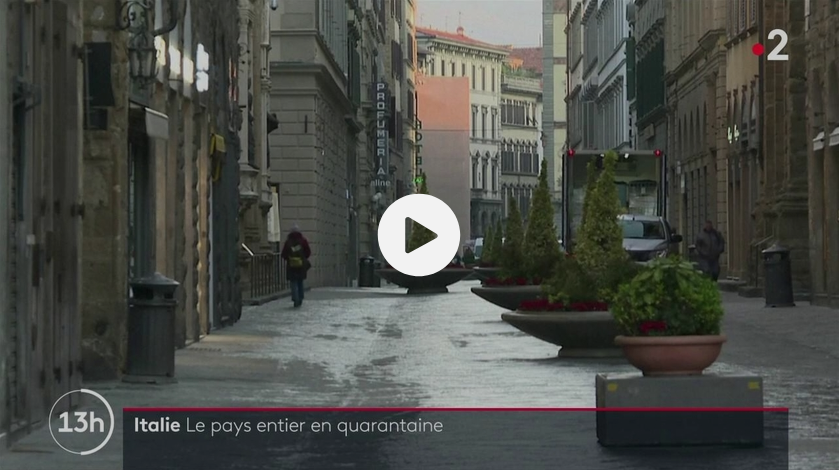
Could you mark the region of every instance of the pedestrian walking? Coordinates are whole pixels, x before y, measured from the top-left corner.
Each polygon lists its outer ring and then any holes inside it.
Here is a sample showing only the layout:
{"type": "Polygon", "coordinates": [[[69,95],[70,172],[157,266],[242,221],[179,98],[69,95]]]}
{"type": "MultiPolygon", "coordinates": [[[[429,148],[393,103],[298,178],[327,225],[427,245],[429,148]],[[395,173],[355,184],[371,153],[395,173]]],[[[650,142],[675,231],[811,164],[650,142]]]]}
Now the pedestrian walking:
{"type": "Polygon", "coordinates": [[[291,289],[291,295],[294,307],[298,307],[302,304],[304,297],[304,282],[307,276],[307,273],[311,266],[309,259],[311,255],[311,250],[308,242],[301,232],[296,223],[292,228],[285,242],[280,256],[286,261],[286,271],[291,289]]]}
{"type": "Polygon", "coordinates": [[[725,250],[725,238],[714,227],[712,221],[707,220],[703,229],[697,237],[695,245],[697,254],[699,259],[699,267],[701,271],[710,277],[715,281],[719,280],[720,270],[719,258],[725,250]]]}

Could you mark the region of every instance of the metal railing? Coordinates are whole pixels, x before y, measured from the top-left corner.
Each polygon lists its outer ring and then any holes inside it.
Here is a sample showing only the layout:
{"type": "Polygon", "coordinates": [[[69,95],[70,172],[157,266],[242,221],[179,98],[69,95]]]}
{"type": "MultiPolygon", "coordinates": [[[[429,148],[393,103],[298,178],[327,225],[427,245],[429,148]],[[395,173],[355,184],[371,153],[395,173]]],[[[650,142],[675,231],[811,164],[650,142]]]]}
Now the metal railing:
{"type": "Polygon", "coordinates": [[[245,244],[241,245],[249,257],[249,265],[247,268],[247,279],[243,286],[243,296],[246,299],[257,299],[274,295],[279,293],[289,288],[283,261],[279,253],[275,252],[271,253],[253,253],[245,244]]]}

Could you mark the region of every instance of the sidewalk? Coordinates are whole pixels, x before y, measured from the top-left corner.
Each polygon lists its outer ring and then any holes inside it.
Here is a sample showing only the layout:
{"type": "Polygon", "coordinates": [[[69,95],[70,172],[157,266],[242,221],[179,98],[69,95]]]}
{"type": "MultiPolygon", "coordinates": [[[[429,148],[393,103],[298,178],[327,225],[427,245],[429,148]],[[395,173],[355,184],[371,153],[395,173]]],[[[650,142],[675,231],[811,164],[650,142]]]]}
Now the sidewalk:
{"type": "MultiPolygon", "coordinates": [[[[397,289],[326,289],[310,291],[302,308],[292,309],[288,298],[245,309],[239,324],[215,332],[177,354],[177,384],[165,386],[140,386],[117,383],[92,383],[85,386],[104,395],[119,416],[110,444],[94,455],[83,457],[68,454],[56,446],[45,426],[0,455],[0,469],[35,470],[58,468],[65,470],[121,470],[122,436],[121,407],[266,407],[321,406],[594,407],[594,374],[634,370],[622,360],[557,360],[555,347],[521,334],[498,319],[502,310],[484,302],[468,292],[474,281],[456,285],[449,295],[409,297],[397,289]]],[[[766,405],[791,407],[791,452],[795,469],[839,468],[839,358],[839,311],[813,307],[803,303],[791,309],[766,309],[761,300],[723,293],[727,314],[725,330],[729,340],[714,371],[756,373],[765,377],[766,405]]],[[[591,445],[595,436],[578,436],[580,445],[591,445]]],[[[570,459],[566,468],[577,468],[570,459]]]]}

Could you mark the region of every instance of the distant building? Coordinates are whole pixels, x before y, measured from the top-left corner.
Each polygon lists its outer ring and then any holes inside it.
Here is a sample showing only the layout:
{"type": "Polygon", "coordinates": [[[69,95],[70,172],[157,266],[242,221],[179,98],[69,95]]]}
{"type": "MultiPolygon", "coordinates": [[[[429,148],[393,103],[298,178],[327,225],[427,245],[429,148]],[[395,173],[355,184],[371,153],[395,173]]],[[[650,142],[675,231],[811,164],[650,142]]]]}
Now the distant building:
{"type": "Polygon", "coordinates": [[[430,77],[417,74],[417,83],[418,117],[423,126],[418,132],[422,135],[421,168],[428,178],[429,193],[447,203],[457,217],[463,241],[467,240],[471,232],[470,187],[465,183],[469,178],[471,163],[469,151],[470,144],[469,123],[470,119],[469,94],[470,83],[468,77],[430,77]]]}
{"type": "MultiPolygon", "coordinates": [[[[450,77],[467,77],[469,81],[470,123],[469,127],[471,166],[469,179],[463,183],[471,189],[471,238],[483,236],[490,225],[502,215],[502,204],[500,187],[501,91],[501,69],[510,51],[506,47],[489,44],[466,36],[462,27],[453,33],[417,27],[417,46],[429,50],[420,66],[427,76],[450,77]]],[[[420,102],[419,107],[428,106],[420,102]]]]}
{"type": "Polygon", "coordinates": [[[568,0],[543,0],[543,33],[544,43],[542,49],[542,85],[544,106],[542,120],[542,143],[550,177],[549,183],[553,196],[556,227],[562,226],[562,205],[561,179],[564,171],[563,158],[563,150],[567,144],[567,135],[569,123],[566,99],[568,92],[567,80],[568,68],[568,37],[566,29],[569,9],[568,0]]]}
{"type": "Polygon", "coordinates": [[[524,218],[528,215],[533,192],[538,182],[538,176],[543,155],[541,140],[541,121],[543,112],[542,105],[541,52],[540,48],[513,49],[509,58],[502,71],[501,92],[501,186],[503,205],[503,217],[507,217],[510,199],[514,197],[524,218]]]}

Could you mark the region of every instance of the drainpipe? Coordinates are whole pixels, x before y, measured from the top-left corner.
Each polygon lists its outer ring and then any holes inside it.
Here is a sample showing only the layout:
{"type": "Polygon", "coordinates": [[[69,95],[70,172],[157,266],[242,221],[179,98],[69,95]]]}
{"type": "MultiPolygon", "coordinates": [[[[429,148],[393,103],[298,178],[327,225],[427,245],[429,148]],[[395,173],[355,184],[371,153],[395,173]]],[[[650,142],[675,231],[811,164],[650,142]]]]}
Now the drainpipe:
{"type": "MultiPolygon", "coordinates": [[[[8,134],[9,127],[10,107],[8,100],[9,83],[7,70],[6,66],[0,66],[0,176],[0,220],[10,220],[8,212],[11,183],[10,159],[11,141],[8,134]]],[[[7,327],[10,323],[11,313],[9,291],[10,286],[8,269],[9,263],[8,257],[9,251],[9,232],[0,233],[0,353],[7,354],[7,327]]],[[[6,391],[9,385],[7,380],[6,361],[0,361],[0,403],[7,403],[6,391]]],[[[7,407],[0,405],[0,436],[5,433],[8,429],[10,411],[7,407]]],[[[8,40],[7,17],[8,8],[0,8],[0,25],[4,25],[2,36],[4,40],[8,40]]],[[[0,64],[7,64],[9,60],[9,54],[6,48],[0,48],[0,64]]]]}

